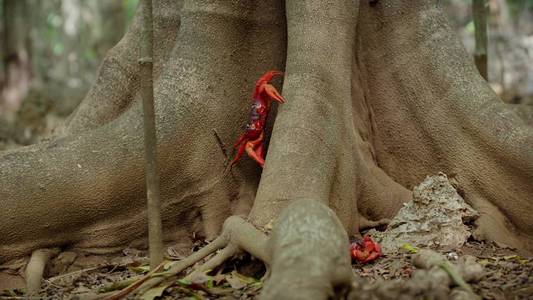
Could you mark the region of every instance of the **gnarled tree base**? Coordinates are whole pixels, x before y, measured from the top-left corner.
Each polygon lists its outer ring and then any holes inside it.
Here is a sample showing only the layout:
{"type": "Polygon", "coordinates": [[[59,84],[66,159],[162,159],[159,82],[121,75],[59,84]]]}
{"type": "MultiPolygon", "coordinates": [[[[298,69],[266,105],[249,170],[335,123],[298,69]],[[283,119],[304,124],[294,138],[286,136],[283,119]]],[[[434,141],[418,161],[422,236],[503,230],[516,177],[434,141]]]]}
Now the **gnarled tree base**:
{"type": "MultiPolygon", "coordinates": [[[[361,226],[392,216],[410,196],[409,189],[427,175],[442,171],[455,177],[467,202],[480,212],[479,235],[527,251],[533,251],[533,222],[528,214],[533,208],[533,131],[514,112],[510,112],[483,81],[434,0],[379,1],[371,6],[365,1],[342,1],[334,3],[313,0],[297,1],[247,1],[185,0],[182,6],[180,1],[157,1],[155,35],[162,43],[155,55],[155,92],[164,223],[167,241],[178,240],[192,231],[211,239],[216,237],[229,215],[248,215],[250,222],[261,227],[275,220],[291,200],[316,199],[333,210],[348,233],[357,235],[361,226]],[[283,93],[288,102],[278,110],[263,174],[251,161],[242,160],[230,175],[223,176],[228,154],[224,150],[235,141],[248,114],[250,89],[258,75],[269,69],[285,70],[283,93]]],[[[0,154],[0,235],[0,262],[47,247],[116,248],[144,242],[146,228],[140,104],[137,95],[138,77],[134,67],[138,26],[135,22],[130,31],[106,59],[91,93],[69,120],[60,137],[48,142],[0,154]]]]}

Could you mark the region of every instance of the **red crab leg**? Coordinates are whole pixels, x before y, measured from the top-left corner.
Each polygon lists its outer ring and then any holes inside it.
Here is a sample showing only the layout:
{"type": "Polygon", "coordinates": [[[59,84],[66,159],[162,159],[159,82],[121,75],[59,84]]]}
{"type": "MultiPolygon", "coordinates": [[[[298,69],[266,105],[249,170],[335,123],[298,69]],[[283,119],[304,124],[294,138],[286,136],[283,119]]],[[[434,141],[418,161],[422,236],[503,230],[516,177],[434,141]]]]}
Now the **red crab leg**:
{"type": "Polygon", "coordinates": [[[241,135],[234,145],[233,147],[236,148],[246,139],[246,134],[242,134],[244,135],[241,135]]]}
{"type": "Polygon", "coordinates": [[[246,144],[246,151],[251,158],[254,159],[262,168],[264,165],[264,158],[256,153],[255,147],[256,148],[262,144],[264,136],[264,134],[262,131],[260,135],[256,140],[252,141],[248,141],[246,144]]]}
{"type": "Polygon", "coordinates": [[[235,149],[238,145],[239,147],[239,143],[242,143],[239,148],[235,157],[232,161],[229,166],[233,166],[242,156],[248,143],[246,140],[245,136],[244,135],[240,137],[238,141],[235,145],[235,149]]]}
{"type": "Polygon", "coordinates": [[[264,151],[264,143],[261,143],[257,148],[255,152],[256,152],[258,156],[264,159],[265,158],[264,151]]]}
{"type": "Polygon", "coordinates": [[[364,262],[369,262],[374,260],[380,256],[380,253],[376,252],[372,252],[365,260],[364,258],[364,262]]]}

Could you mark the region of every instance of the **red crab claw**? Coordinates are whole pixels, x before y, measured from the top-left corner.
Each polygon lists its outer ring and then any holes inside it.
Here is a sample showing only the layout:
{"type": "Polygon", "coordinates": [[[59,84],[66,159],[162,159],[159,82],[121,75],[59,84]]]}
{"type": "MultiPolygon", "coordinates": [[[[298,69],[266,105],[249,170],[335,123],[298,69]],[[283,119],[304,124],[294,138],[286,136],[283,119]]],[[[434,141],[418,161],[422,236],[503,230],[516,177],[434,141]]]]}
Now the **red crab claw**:
{"type": "Polygon", "coordinates": [[[370,236],[365,235],[362,240],[357,240],[359,241],[353,242],[350,246],[350,253],[352,258],[360,263],[367,263],[376,259],[381,256],[381,247],[377,243],[372,240],[370,236]]]}
{"type": "Polygon", "coordinates": [[[258,86],[262,83],[267,83],[271,81],[275,76],[279,76],[283,75],[283,72],[275,70],[271,70],[266,72],[257,80],[256,85],[257,86],[258,86]]]}
{"type": "Polygon", "coordinates": [[[265,93],[269,96],[274,100],[280,103],[284,103],[285,101],[285,100],[279,93],[275,87],[270,84],[265,84],[264,89],[265,93]]]}
{"type": "Polygon", "coordinates": [[[273,85],[270,84],[270,81],[276,76],[280,76],[284,73],[279,71],[273,70],[268,71],[259,78],[256,83],[256,89],[255,87],[253,98],[255,99],[261,96],[263,92],[268,95],[271,99],[284,104],[285,100],[273,85]]]}

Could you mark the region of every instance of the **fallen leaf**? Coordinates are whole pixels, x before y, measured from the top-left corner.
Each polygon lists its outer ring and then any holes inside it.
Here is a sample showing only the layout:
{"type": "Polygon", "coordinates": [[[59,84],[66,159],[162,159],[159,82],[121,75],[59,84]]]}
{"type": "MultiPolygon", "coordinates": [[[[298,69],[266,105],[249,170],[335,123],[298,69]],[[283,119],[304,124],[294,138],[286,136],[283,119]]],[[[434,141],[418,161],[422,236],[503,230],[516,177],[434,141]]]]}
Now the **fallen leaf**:
{"type": "Polygon", "coordinates": [[[508,256],[504,256],[503,259],[506,260],[510,260],[519,259],[521,258],[517,255],[506,255],[508,256]]]}
{"type": "Polygon", "coordinates": [[[213,286],[213,277],[209,275],[205,274],[210,271],[206,271],[206,273],[202,273],[197,275],[192,281],[193,284],[204,285],[208,288],[214,287],[213,286]]]}
{"type": "Polygon", "coordinates": [[[247,285],[237,277],[236,276],[228,275],[226,278],[226,280],[230,285],[233,289],[239,290],[245,287],[247,285]]]}
{"type": "Polygon", "coordinates": [[[232,275],[237,277],[242,281],[247,284],[251,284],[260,281],[252,277],[245,276],[241,274],[236,271],[232,271],[232,275]]]}
{"type": "Polygon", "coordinates": [[[184,286],[188,286],[192,284],[192,282],[188,280],[182,279],[177,279],[176,282],[181,285],[184,286]]]}
{"type": "Polygon", "coordinates": [[[417,248],[412,245],[408,243],[406,243],[402,245],[402,248],[412,254],[416,254],[418,252],[418,248],[417,248]]]}
{"type": "Polygon", "coordinates": [[[493,264],[492,262],[491,262],[487,259],[481,259],[483,260],[479,260],[478,263],[483,266],[485,266],[493,264]]]}
{"type": "Polygon", "coordinates": [[[187,288],[183,287],[177,287],[177,291],[178,290],[183,293],[190,295],[192,297],[186,298],[189,299],[202,300],[206,299],[206,298],[199,294],[187,288]]]}
{"type": "Polygon", "coordinates": [[[152,300],[158,297],[162,296],[163,292],[171,285],[169,284],[171,283],[160,286],[154,287],[149,289],[140,296],[140,299],[145,300],[152,300]]]}
{"type": "Polygon", "coordinates": [[[136,273],[146,273],[150,271],[150,266],[148,265],[144,265],[146,266],[135,266],[137,267],[132,266],[128,267],[129,270],[136,273]]]}

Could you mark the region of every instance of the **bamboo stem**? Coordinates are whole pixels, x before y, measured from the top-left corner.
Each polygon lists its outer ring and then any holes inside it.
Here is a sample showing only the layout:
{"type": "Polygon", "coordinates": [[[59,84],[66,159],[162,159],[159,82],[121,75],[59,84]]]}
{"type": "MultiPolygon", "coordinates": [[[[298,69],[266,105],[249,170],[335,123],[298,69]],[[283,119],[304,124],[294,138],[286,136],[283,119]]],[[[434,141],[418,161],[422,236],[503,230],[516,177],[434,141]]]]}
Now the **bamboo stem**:
{"type": "Polygon", "coordinates": [[[152,0],[143,0],[143,41],[141,47],[141,58],[139,59],[141,79],[141,90],[143,101],[144,137],[146,166],[146,179],[149,235],[149,246],[150,266],[152,270],[158,266],[163,260],[162,225],[161,217],[159,181],[156,150],[157,141],[156,134],[153,88],[153,77],[152,73],[153,67],[152,56],[153,39],[152,8],[152,0]]]}
{"type": "Polygon", "coordinates": [[[475,51],[474,55],[475,63],[481,75],[488,81],[488,67],[487,46],[488,42],[487,29],[487,25],[488,5],[487,0],[472,0],[472,7],[473,19],[475,31],[475,51]]]}

